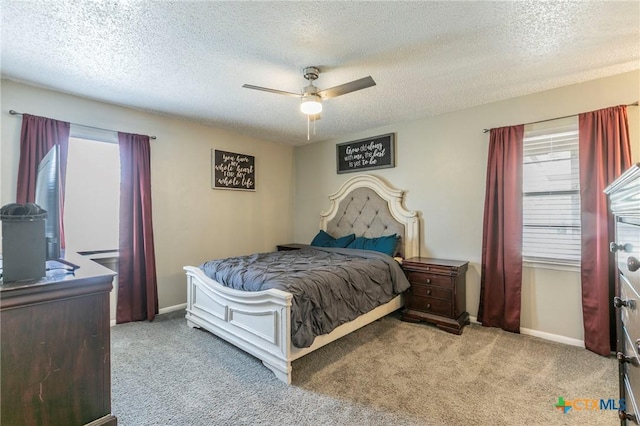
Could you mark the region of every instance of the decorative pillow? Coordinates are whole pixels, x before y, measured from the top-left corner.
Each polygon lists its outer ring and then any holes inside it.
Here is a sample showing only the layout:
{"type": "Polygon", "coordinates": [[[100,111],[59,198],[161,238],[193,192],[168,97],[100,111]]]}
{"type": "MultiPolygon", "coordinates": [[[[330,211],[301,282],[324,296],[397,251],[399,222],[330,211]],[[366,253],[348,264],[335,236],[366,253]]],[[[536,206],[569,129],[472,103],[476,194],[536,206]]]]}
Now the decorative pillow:
{"type": "Polygon", "coordinates": [[[346,248],[355,238],[355,234],[350,234],[337,239],[332,236],[321,229],[311,242],[310,246],[323,247],[346,248]]]}
{"type": "Polygon", "coordinates": [[[390,256],[394,256],[398,240],[397,233],[392,235],[375,238],[358,237],[349,244],[347,248],[359,249],[376,251],[384,253],[390,256]]]}

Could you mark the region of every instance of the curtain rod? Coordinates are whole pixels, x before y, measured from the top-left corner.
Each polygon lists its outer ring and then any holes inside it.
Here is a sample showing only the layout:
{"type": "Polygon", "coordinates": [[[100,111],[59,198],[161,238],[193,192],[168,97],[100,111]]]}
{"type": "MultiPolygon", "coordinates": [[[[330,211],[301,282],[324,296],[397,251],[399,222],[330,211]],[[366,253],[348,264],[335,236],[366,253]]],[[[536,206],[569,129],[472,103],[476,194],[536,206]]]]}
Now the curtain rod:
{"type": "MultiPolygon", "coordinates": [[[[534,124],[546,122],[556,120],[573,117],[578,115],[580,114],[572,114],[570,115],[542,120],[527,123],[523,123],[526,125],[530,124],[534,124]]],[[[636,101],[637,102],[625,105],[626,106],[638,106],[640,102],[636,101]]],[[[483,133],[487,133],[492,129],[483,129],[483,133]]]]}
{"type": "MultiPolygon", "coordinates": [[[[82,127],[112,132],[114,131],[112,130],[98,127],[86,125],[75,123],[69,123],[71,124],[82,127]]],[[[24,114],[13,110],[9,110],[9,114],[14,115],[18,115],[22,116],[24,114]]],[[[149,136],[149,138],[154,140],[157,139],[156,136],[149,136]]]]}

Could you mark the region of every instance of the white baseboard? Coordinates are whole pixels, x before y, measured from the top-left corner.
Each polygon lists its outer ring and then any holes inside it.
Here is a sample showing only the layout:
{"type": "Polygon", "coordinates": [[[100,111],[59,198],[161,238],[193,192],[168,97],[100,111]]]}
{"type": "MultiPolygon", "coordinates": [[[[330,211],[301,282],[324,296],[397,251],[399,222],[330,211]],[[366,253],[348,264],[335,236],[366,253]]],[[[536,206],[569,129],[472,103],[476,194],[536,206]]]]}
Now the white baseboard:
{"type": "Polygon", "coordinates": [[[529,335],[552,341],[569,345],[576,346],[584,348],[585,346],[583,340],[572,338],[565,336],[559,335],[521,327],[519,332],[522,334],[529,335]]]}
{"type": "MultiPolygon", "coordinates": [[[[186,303],[182,303],[184,304],[175,305],[159,309],[159,315],[169,313],[175,311],[182,310],[186,309],[187,305],[186,303]]],[[[116,325],[116,321],[117,320],[114,319],[110,320],[110,326],[112,327],[116,325]]]]}
{"type": "Polygon", "coordinates": [[[164,314],[175,311],[181,310],[185,310],[187,306],[187,305],[186,301],[185,303],[177,305],[175,305],[159,309],[159,314],[164,314]]]}
{"type": "MultiPolygon", "coordinates": [[[[560,335],[554,334],[532,329],[520,327],[520,333],[524,335],[528,335],[540,338],[547,340],[565,344],[584,348],[585,346],[584,341],[579,339],[572,338],[560,335]]],[[[470,317],[470,322],[477,324],[481,324],[477,321],[477,317],[470,317]]]]}

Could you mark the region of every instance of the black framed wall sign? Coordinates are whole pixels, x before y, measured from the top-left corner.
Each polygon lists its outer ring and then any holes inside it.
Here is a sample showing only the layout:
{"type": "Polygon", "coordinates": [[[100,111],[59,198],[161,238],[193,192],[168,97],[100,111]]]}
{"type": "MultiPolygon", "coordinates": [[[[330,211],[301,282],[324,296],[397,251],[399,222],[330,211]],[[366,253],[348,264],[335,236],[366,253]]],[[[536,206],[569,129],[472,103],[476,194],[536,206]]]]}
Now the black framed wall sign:
{"type": "Polygon", "coordinates": [[[236,190],[255,191],[255,157],[250,155],[235,153],[213,149],[211,150],[212,172],[212,188],[217,189],[227,189],[236,190]]]}
{"type": "Polygon", "coordinates": [[[336,145],[336,154],[337,174],[373,169],[390,168],[395,167],[395,134],[392,133],[348,142],[336,145]]]}

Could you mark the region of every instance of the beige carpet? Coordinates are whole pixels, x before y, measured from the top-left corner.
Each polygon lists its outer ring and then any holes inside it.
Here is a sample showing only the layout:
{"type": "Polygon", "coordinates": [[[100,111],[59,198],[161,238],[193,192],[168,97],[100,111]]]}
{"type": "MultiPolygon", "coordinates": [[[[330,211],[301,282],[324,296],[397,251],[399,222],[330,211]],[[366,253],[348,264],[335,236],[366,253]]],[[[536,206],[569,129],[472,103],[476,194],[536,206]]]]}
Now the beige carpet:
{"type": "Polygon", "coordinates": [[[293,385],[287,386],[278,380],[259,361],[207,332],[187,328],[184,318],[174,315],[158,317],[153,323],[124,324],[112,328],[113,411],[121,426],[156,425],[278,424],[359,425],[413,424],[419,425],[614,425],[618,423],[616,410],[570,410],[565,414],[554,406],[562,396],[567,402],[579,399],[599,400],[618,399],[617,362],[614,358],[605,358],[582,349],[474,325],[466,327],[462,336],[455,336],[428,325],[400,322],[397,315],[389,316],[294,362],[293,385]]]}

